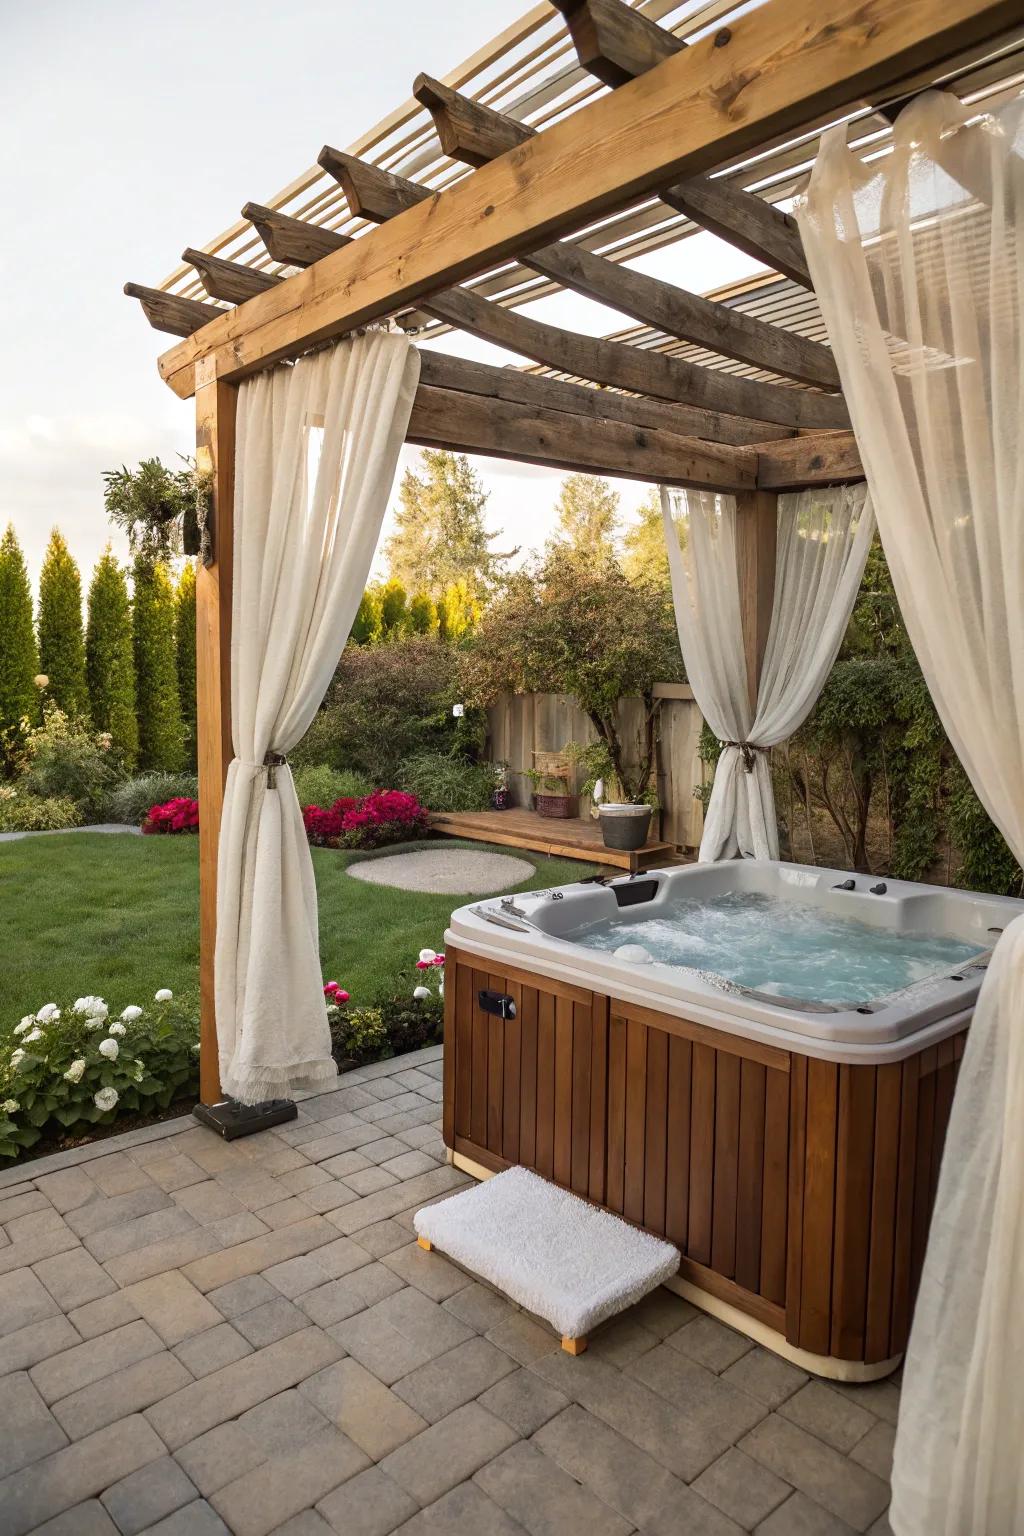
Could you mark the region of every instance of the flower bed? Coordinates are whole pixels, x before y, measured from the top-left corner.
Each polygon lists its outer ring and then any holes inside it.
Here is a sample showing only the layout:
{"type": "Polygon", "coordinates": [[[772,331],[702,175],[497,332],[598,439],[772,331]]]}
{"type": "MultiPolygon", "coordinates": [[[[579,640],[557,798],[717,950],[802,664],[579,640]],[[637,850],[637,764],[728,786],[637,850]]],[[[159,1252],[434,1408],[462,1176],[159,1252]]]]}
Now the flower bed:
{"type": "Polygon", "coordinates": [[[437,992],[422,984],[414,989],[412,1001],[396,998],[371,1007],[348,1009],[349,995],[335,980],[324,985],[334,1058],[340,1068],[387,1058],[441,1042],[443,1037],[444,955],[423,948],[416,963],[417,971],[434,973],[437,979],[437,992]]]}
{"type": "Polygon", "coordinates": [[[327,809],[315,806],[304,807],[303,818],[309,840],[314,846],[359,849],[374,849],[422,836],[429,827],[429,813],[414,795],[395,790],[376,790],[362,798],[342,797],[327,809]]]}
{"type": "Polygon", "coordinates": [[[199,824],[199,801],[188,797],[177,797],[163,803],[151,806],[140,827],[144,834],[173,834],[198,832],[199,824]]]}
{"type": "Polygon", "coordinates": [[[170,989],[159,989],[148,1009],[129,1004],[114,1021],[104,998],[84,995],[64,1009],[51,1001],[9,1030],[0,1032],[0,1158],[15,1158],[42,1138],[67,1132],[85,1135],[93,1127],[109,1125],[122,1114],[156,1115],[178,1098],[195,1093],[198,1085],[198,1027],[196,1019],[175,1006],[170,989]]]}

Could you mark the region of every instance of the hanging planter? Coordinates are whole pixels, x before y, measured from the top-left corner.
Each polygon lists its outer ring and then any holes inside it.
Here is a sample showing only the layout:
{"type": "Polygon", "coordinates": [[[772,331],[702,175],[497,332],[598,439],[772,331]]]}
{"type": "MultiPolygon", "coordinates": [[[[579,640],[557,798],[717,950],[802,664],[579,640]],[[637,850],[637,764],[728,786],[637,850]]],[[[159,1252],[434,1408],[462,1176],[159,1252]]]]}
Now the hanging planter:
{"type": "Polygon", "coordinates": [[[213,559],[210,537],[212,501],[212,476],[186,459],[187,469],[173,472],[155,458],[142,461],[134,472],[123,465],[120,470],[104,472],[104,502],[109,519],[126,533],[133,552],[146,554],[159,559],[168,559],[182,553],[198,557],[203,565],[210,565],[213,559]]]}

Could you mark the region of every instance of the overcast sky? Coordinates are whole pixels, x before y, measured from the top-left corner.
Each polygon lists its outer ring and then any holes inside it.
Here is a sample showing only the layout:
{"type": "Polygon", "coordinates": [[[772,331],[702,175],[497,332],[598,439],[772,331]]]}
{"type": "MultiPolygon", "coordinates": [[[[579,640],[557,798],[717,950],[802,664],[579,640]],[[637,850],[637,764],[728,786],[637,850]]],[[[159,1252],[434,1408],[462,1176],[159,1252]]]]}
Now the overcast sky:
{"type": "MultiPolygon", "coordinates": [[[[527,0],[290,0],[30,0],[0,0],[0,90],[5,128],[0,143],[0,283],[4,366],[0,371],[0,528],[13,520],[35,579],[50,528],[60,525],[86,575],[108,539],[100,472],[153,454],[170,463],[194,447],[193,403],[178,400],[156,374],[156,356],[171,341],[152,330],[120,289],[127,279],[155,285],[172,269],[186,244],[202,245],[234,220],[244,200],[265,201],[314,160],[323,142],[344,146],[408,96],[417,71],[442,75],[527,9],[527,0]]],[[[550,530],[560,476],[552,472],[480,458],[476,462],[491,496],[488,517],[507,545],[540,546],[550,530]]],[[[685,259],[664,253],[642,265],[699,291],[747,273],[752,264],[706,235],[687,242],[685,259]]],[[[594,333],[612,329],[622,318],[581,300],[561,299],[533,307],[546,318],[594,333]]],[[[473,341],[445,337],[446,349],[498,360],[500,354],[473,341]]],[[[627,516],[645,488],[620,484],[627,516]]]]}

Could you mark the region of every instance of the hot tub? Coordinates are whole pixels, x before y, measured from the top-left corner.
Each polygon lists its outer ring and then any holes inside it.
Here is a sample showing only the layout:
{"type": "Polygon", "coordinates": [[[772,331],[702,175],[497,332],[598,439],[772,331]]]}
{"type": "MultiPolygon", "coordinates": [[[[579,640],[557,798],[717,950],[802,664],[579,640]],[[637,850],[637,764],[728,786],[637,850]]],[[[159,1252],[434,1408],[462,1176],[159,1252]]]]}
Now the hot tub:
{"type": "Polygon", "coordinates": [[[690,866],[477,903],[454,912],[447,937],[444,1136],[456,1162],[479,1175],[520,1163],[678,1244],[684,1256],[677,1287],[699,1304],[819,1374],[866,1380],[891,1372],[904,1349],[958,1063],[989,950],[1024,902],[790,864],[736,861],[690,866]]]}

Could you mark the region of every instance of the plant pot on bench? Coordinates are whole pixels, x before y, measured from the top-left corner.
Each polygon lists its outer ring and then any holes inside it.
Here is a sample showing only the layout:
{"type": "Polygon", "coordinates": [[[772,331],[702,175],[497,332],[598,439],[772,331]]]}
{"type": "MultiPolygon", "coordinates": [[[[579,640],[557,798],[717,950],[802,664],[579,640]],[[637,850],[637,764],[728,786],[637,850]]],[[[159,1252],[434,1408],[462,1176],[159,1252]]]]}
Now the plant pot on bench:
{"type": "Polygon", "coordinates": [[[601,804],[599,816],[604,846],[618,850],[633,851],[644,847],[647,842],[652,814],[652,807],[644,804],[601,804]]]}

